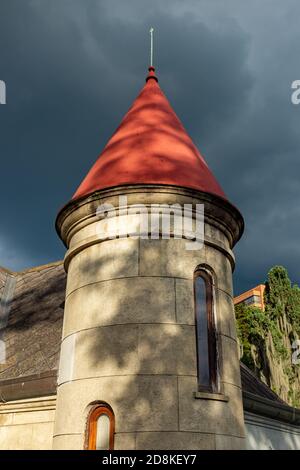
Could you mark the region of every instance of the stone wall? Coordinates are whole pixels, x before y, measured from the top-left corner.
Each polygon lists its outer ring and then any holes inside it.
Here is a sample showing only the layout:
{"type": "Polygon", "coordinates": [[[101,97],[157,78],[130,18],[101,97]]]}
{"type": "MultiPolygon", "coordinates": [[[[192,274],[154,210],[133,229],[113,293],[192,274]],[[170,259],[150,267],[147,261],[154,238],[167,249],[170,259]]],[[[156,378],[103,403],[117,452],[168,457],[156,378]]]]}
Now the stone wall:
{"type": "Polygon", "coordinates": [[[20,400],[12,401],[4,403],[0,403],[0,450],[47,450],[52,448],[53,428],[56,401],[56,397],[48,397],[20,400]]]}
{"type": "Polygon", "coordinates": [[[278,421],[250,413],[245,413],[246,435],[246,448],[249,450],[300,450],[300,427],[278,421]]]}

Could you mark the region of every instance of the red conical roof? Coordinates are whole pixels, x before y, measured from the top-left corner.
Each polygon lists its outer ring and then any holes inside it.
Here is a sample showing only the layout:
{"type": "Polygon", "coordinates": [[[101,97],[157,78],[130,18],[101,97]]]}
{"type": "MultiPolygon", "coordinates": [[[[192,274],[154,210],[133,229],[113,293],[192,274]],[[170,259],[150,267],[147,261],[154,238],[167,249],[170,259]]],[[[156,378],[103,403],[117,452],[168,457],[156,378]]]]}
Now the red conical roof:
{"type": "Polygon", "coordinates": [[[145,85],[95,163],[75,193],[72,199],[77,199],[98,190],[129,184],[160,184],[172,185],[190,188],[214,194],[221,197],[226,198],[225,194],[208,167],[206,163],[184,128],[158,84],[154,69],[150,66],[145,85]]]}

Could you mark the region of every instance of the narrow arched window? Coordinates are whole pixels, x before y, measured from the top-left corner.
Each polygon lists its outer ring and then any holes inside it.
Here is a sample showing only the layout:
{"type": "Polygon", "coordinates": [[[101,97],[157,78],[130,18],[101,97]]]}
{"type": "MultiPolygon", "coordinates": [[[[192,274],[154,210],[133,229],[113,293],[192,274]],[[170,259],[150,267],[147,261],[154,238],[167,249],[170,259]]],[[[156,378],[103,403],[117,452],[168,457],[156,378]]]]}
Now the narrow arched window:
{"type": "Polygon", "coordinates": [[[114,441],[115,421],[114,414],[112,410],[109,406],[105,405],[95,405],[92,409],[89,415],[88,426],[87,446],[88,450],[113,450],[114,446],[114,441]]]}
{"type": "Polygon", "coordinates": [[[216,336],[214,316],[214,302],[212,277],[208,271],[204,269],[196,269],[194,276],[194,291],[195,305],[196,327],[197,359],[198,387],[199,391],[206,391],[217,392],[217,365],[216,336]]]}

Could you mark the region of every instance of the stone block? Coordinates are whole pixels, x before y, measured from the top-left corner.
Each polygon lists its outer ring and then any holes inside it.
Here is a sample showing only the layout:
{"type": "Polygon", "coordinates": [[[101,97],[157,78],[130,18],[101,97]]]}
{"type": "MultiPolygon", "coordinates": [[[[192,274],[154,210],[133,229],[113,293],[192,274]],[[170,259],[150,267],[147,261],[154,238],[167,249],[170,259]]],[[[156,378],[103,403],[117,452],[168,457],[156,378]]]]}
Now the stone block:
{"type": "Polygon", "coordinates": [[[221,375],[221,381],[241,387],[240,368],[239,360],[238,355],[238,346],[236,341],[228,337],[223,335],[219,335],[218,340],[221,353],[221,375]]]}
{"type": "Polygon", "coordinates": [[[121,433],[116,433],[114,439],[114,450],[135,450],[136,448],[136,433],[128,433],[125,432],[121,433]]]}
{"type": "Polygon", "coordinates": [[[207,434],[187,432],[154,432],[156,433],[138,432],[136,439],[136,448],[142,450],[166,450],[164,449],[173,450],[215,450],[215,436],[212,434],[207,434]]]}
{"type": "Polygon", "coordinates": [[[112,280],[88,285],[77,290],[67,297],[65,307],[64,336],[74,332],[98,326],[132,323],[175,323],[175,295],[174,280],[167,278],[157,278],[151,277],[147,278],[134,277],[130,278],[112,280]]]}
{"type": "Polygon", "coordinates": [[[216,450],[245,450],[246,447],[245,438],[232,436],[224,435],[217,435],[215,436],[216,440],[216,450]]]}
{"type": "Polygon", "coordinates": [[[38,411],[33,411],[14,413],[13,416],[13,425],[29,424],[42,423],[46,423],[48,422],[53,423],[54,421],[54,417],[55,411],[53,410],[42,410],[38,411]]]}
{"type": "Polygon", "coordinates": [[[109,240],[92,245],[86,248],[73,257],[70,263],[68,271],[67,287],[66,296],[75,290],[85,285],[105,280],[134,276],[138,276],[138,247],[139,240],[127,239],[121,239],[109,240]]]}
{"type": "Polygon", "coordinates": [[[118,325],[94,328],[82,331],[76,334],[76,347],[75,354],[74,379],[88,378],[103,376],[135,374],[139,372],[140,366],[140,362],[138,351],[139,325],[133,324],[118,325]]]}
{"type": "Polygon", "coordinates": [[[216,277],[216,287],[224,291],[231,296],[233,296],[232,277],[232,269],[231,264],[228,258],[222,252],[215,248],[206,245],[205,250],[205,260],[206,264],[212,268],[215,273],[216,277]]]}
{"type": "Polygon", "coordinates": [[[195,325],[194,295],[193,282],[192,280],[179,279],[175,279],[176,297],[176,319],[179,324],[195,325]]]}
{"type": "Polygon", "coordinates": [[[197,389],[196,378],[188,377],[178,377],[179,391],[179,421],[180,431],[200,432],[204,433],[225,434],[239,436],[243,436],[244,429],[243,420],[243,414],[241,392],[239,388],[231,385],[223,384],[224,394],[229,397],[229,402],[204,399],[195,399],[194,394],[197,389]]]}
{"type": "Polygon", "coordinates": [[[63,339],[61,346],[59,369],[58,384],[64,383],[69,381],[73,379],[74,372],[75,358],[75,354],[76,334],[72,334],[63,339]]]}
{"type": "Polygon", "coordinates": [[[236,332],[236,328],[234,308],[233,299],[229,294],[220,289],[215,289],[216,311],[217,320],[218,332],[222,334],[232,338],[232,339],[236,340],[237,337],[236,332]]]}
{"type": "Polygon", "coordinates": [[[83,450],[84,448],[84,436],[81,434],[68,434],[66,435],[58,435],[54,437],[53,442],[53,450],[83,450]]]}
{"type": "Polygon", "coordinates": [[[220,242],[225,246],[230,249],[229,245],[229,241],[225,234],[222,231],[216,227],[206,222],[205,227],[205,237],[209,240],[213,241],[216,243],[220,242]]]}
{"type": "Polygon", "coordinates": [[[155,275],[153,276],[165,276],[186,279],[193,279],[194,270],[201,263],[205,263],[205,250],[204,246],[201,250],[186,250],[186,245],[187,240],[170,238],[170,240],[140,240],[140,258],[139,262],[140,268],[140,274],[143,276],[155,275]]]}
{"type": "Polygon", "coordinates": [[[21,424],[16,426],[10,426],[0,427],[0,450],[49,450],[52,448],[53,426],[53,422],[41,423],[21,424]]]}
{"type": "Polygon", "coordinates": [[[140,363],[140,373],[147,374],[193,375],[197,375],[196,354],[196,342],[195,327],[191,325],[166,324],[158,325],[139,325],[139,338],[138,355],[140,363]]]}
{"type": "Polygon", "coordinates": [[[0,427],[3,426],[7,426],[12,424],[13,422],[13,413],[1,413],[0,416],[0,427]]]}

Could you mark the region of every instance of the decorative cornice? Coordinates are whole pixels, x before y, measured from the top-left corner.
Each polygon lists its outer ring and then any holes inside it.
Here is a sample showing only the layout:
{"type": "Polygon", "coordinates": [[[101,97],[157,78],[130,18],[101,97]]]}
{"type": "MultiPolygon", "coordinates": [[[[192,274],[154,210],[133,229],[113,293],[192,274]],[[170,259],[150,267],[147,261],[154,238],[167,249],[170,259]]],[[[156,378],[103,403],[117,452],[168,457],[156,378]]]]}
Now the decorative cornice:
{"type": "Polygon", "coordinates": [[[0,402],[5,403],[11,401],[46,396],[55,395],[57,386],[57,370],[53,370],[47,372],[10,379],[0,380],[0,402]]]}
{"type": "Polygon", "coordinates": [[[148,205],[157,203],[158,198],[160,203],[163,197],[165,198],[164,203],[172,204],[177,202],[181,203],[200,204],[205,204],[205,218],[207,223],[214,225],[226,234],[232,248],[240,238],[244,229],[244,220],[238,209],[226,200],[217,196],[203,192],[175,186],[165,185],[129,185],[98,191],[89,196],[76,200],[70,202],[60,210],[56,220],[56,229],[58,234],[62,239],[66,246],[69,247],[70,240],[74,234],[87,225],[95,221],[98,206],[120,196],[127,196],[129,205],[136,202],[137,195],[141,195],[141,203],[148,205]]]}

